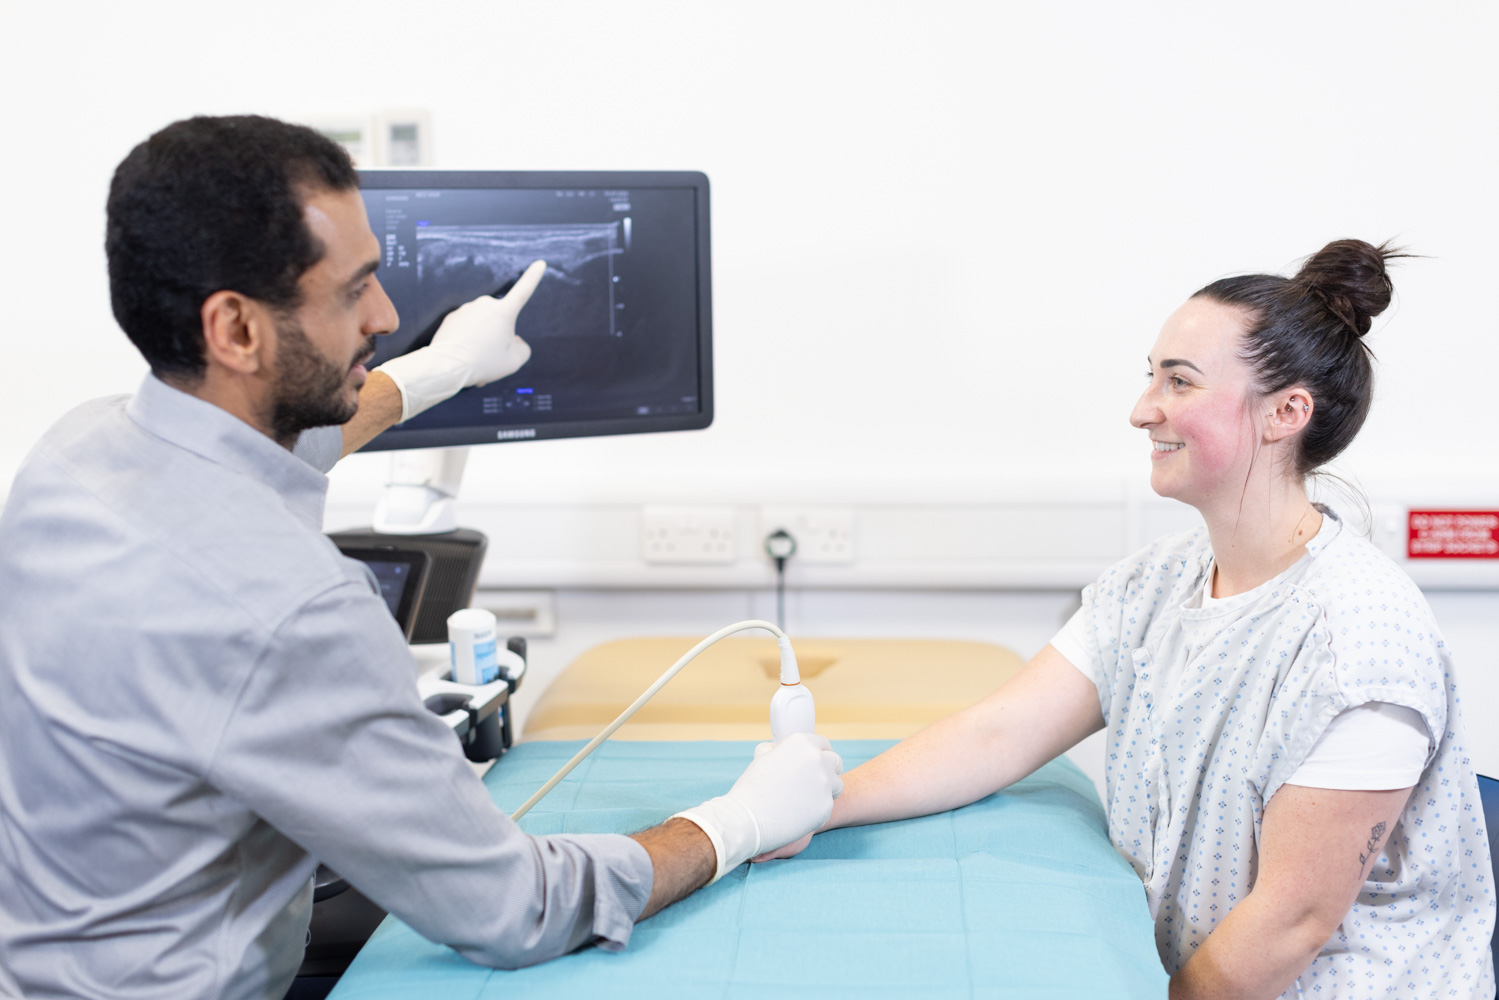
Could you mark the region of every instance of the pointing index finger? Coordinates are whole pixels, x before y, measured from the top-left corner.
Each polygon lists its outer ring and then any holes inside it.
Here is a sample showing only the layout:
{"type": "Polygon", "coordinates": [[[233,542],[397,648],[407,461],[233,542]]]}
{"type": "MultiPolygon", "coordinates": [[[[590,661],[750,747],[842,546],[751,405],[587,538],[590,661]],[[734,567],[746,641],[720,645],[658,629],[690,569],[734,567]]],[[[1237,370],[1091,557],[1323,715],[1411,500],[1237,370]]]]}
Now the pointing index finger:
{"type": "Polygon", "coordinates": [[[539,284],[547,269],[546,261],[542,260],[536,260],[529,265],[502,301],[513,304],[517,310],[525,305],[539,284]]]}

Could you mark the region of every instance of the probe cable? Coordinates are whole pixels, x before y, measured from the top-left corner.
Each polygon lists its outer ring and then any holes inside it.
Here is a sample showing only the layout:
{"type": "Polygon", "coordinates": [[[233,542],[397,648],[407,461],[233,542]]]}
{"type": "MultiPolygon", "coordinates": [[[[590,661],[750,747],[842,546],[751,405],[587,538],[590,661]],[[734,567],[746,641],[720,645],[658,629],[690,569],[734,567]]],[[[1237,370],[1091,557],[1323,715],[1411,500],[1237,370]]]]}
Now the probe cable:
{"type": "Polygon", "coordinates": [[[776,575],[777,624],[783,629],[785,624],[784,602],[785,584],[785,568],[787,560],[796,553],[797,545],[794,537],[782,527],[766,538],[764,545],[766,553],[775,561],[776,575]]]}
{"type": "Polygon", "coordinates": [[[585,746],[510,816],[513,821],[518,821],[600,745],[652,698],[655,694],[696,656],[720,640],[734,633],[754,629],[764,629],[774,634],[784,650],[789,650],[789,639],[781,629],[772,623],[760,620],[748,620],[724,627],[701,641],[683,656],[604,729],[585,746]]]}

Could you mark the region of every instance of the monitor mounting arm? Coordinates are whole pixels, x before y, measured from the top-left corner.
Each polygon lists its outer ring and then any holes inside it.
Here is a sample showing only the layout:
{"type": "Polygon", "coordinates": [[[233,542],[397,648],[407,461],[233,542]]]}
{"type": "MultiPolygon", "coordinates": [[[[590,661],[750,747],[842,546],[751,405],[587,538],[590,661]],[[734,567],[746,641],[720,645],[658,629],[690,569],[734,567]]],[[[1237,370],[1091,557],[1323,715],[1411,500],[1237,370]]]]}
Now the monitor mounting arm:
{"type": "Polygon", "coordinates": [[[393,452],[385,491],[376,506],[373,518],[374,531],[386,534],[421,535],[448,532],[457,528],[456,501],[468,454],[466,447],[435,449],[399,450],[393,452]]]}

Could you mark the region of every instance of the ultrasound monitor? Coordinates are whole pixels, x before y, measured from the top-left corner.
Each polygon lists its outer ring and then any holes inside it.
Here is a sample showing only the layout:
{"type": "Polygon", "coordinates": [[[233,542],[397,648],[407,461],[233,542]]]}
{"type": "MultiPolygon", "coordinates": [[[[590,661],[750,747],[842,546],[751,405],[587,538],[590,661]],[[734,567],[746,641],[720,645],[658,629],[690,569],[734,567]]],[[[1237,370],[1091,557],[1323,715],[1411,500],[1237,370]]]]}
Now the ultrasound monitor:
{"type": "Polygon", "coordinates": [[[364,450],[439,447],[493,442],[705,428],[713,418],[708,188],[707,176],[696,172],[490,172],[361,170],[361,195],[383,252],[379,278],[399,313],[399,329],[379,338],[371,366],[426,345],[447,313],[481,294],[504,294],[532,260],[545,259],[549,268],[517,322],[517,332],[532,348],[531,358],[517,373],[482,387],[473,387],[376,437],[364,450]]]}

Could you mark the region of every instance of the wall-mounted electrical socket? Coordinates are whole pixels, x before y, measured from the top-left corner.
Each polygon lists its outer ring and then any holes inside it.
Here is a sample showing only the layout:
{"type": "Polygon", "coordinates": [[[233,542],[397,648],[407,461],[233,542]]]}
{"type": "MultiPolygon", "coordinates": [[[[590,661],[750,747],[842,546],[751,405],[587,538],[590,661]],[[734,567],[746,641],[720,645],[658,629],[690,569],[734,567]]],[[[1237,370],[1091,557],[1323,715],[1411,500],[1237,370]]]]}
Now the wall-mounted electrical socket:
{"type": "Polygon", "coordinates": [[[390,167],[428,167],[433,164],[431,115],[423,109],[401,109],[387,109],[378,116],[377,149],[381,164],[390,167]]]}
{"type": "Polygon", "coordinates": [[[343,146],[357,167],[362,169],[382,165],[379,147],[380,128],[376,115],[370,112],[352,112],[344,114],[321,114],[301,116],[298,120],[343,146]]]}
{"type": "Polygon", "coordinates": [[[496,617],[496,631],[499,636],[552,637],[556,631],[555,591],[537,590],[528,591],[480,588],[476,592],[472,606],[491,611],[496,617]]]}
{"type": "Polygon", "coordinates": [[[394,108],[381,111],[352,112],[341,114],[318,114],[301,116],[303,122],[344,147],[359,168],[382,167],[428,167],[433,165],[433,149],[431,115],[427,110],[410,108],[394,108]]]}
{"type": "Polygon", "coordinates": [[[737,560],[735,533],[737,513],[733,506],[672,507],[662,506],[649,506],[642,509],[639,539],[640,557],[648,564],[731,564],[737,560]]]}
{"type": "Polygon", "coordinates": [[[855,560],[856,516],[850,507],[768,507],[761,509],[761,538],[783,529],[794,537],[797,548],[790,561],[811,565],[852,565],[855,560]]]}

